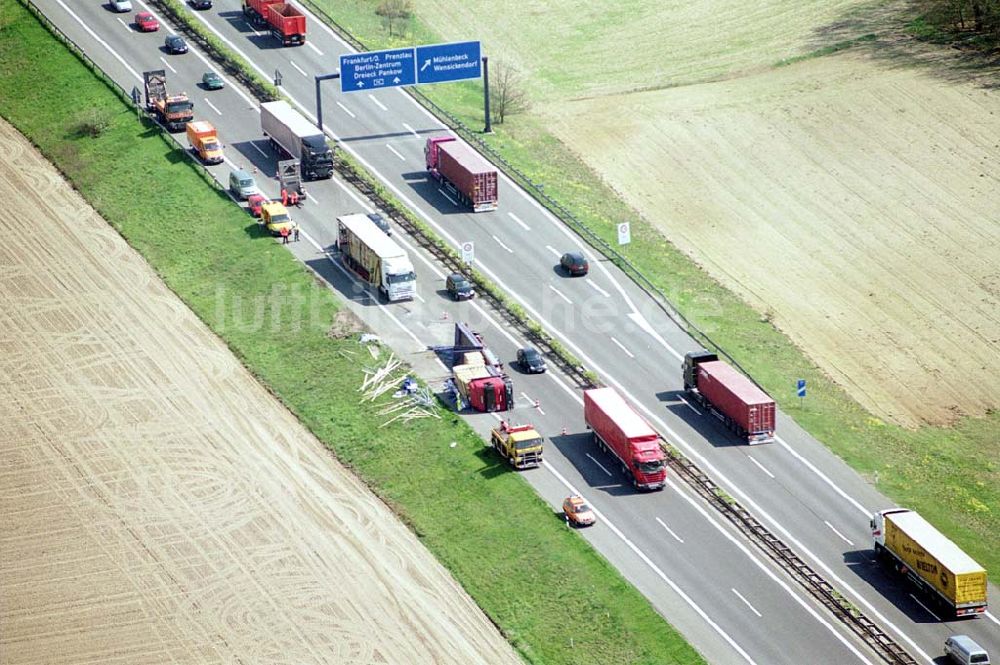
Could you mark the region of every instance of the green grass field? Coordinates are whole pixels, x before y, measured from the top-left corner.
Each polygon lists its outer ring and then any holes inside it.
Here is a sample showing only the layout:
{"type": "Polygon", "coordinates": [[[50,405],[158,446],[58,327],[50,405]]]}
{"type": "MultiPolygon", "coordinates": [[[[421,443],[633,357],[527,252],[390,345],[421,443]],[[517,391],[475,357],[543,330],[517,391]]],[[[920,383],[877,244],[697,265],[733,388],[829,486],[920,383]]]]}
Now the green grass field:
{"type": "Polygon", "coordinates": [[[218,334],[264,384],[398,513],[495,622],[529,663],[698,663],[702,660],[647,602],[548,507],[521,478],[484,451],[483,442],[455,415],[442,411],[443,419],[382,428],[356,400],[362,373],[354,357],[343,355],[358,349],[356,342],[331,339],[326,333],[340,304],[285,249],[259,234],[256,226],[154,127],[137,122],[134,111],[61,45],[16,0],[0,0],[0,113],[29,137],[62,171],[90,203],[143,254],[171,288],[218,334]],[[259,304],[267,335],[231,323],[232,307],[237,302],[259,304]],[[569,634],[565,626],[594,627],[569,634]]]}
{"type": "MultiPolygon", "coordinates": [[[[1000,412],[989,413],[985,418],[964,418],[951,427],[924,427],[914,432],[873,418],[765,318],[711,278],[624,203],[575,154],[548,131],[544,112],[512,117],[485,140],[536,182],[608,242],[615,244],[615,223],[631,220],[633,242],[622,252],[668,295],[677,308],[729,352],[776,398],[784,411],[869,480],[878,474],[880,490],[899,504],[919,510],[989,570],[1000,571],[1000,412]],[[809,384],[809,399],[800,407],[789,377],[805,378],[809,384]]],[[[468,2],[457,12],[445,13],[437,0],[420,0],[409,36],[390,41],[370,1],[311,0],[373,49],[396,43],[438,42],[463,36],[481,38],[503,53],[504,38],[521,48],[515,36],[524,24],[539,23],[540,29],[561,21],[574,24],[577,13],[582,30],[597,30],[586,6],[559,2],[546,5],[557,17],[515,11],[506,3],[468,2]],[[489,25],[489,33],[470,26],[489,25]],[[461,24],[478,15],[477,22],[461,24]]],[[[781,9],[772,18],[758,13],[768,48],[761,51],[738,40],[743,27],[722,21],[718,26],[719,39],[730,34],[733,44],[692,78],[703,81],[746,65],[771,67],[786,59],[815,57],[840,50],[847,42],[839,31],[828,40],[799,26],[803,20],[813,26],[827,16],[873,3],[795,3],[778,1],[765,4],[781,9]],[[805,48],[781,52],[780,43],[799,37],[805,48]]],[[[423,86],[420,90],[472,128],[483,127],[481,84],[423,86]]],[[[543,104],[553,96],[574,96],[576,83],[542,73],[530,86],[543,104]]],[[[549,41],[533,41],[537,54],[557,59],[568,69],[579,45],[573,40],[555,55],[549,41]]],[[[679,81],[684,79],[691,53],[675,63],[651,63],[679,81]]],[[[746,4],[721,0],[710,7],[738,10],[746,4]]],[[[862,33],[851,36],[852,44],[870,41],[867,25],[862,33]]],[[[590,31],[590,44],[616,34],[590,31]]],[[[626,5],[636,11],[657,4],[639,1],[626,5]]],[[[671,34],[680,29],[674,25],[666,27],[671,34]]]]}

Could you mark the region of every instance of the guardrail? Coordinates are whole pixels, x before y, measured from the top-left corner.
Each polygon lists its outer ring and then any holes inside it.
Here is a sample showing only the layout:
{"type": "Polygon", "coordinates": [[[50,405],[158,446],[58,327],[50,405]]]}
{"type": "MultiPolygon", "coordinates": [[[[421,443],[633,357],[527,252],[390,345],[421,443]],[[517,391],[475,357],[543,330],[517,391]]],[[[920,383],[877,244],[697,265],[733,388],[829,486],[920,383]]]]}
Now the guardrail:
{"type": "MultiPolygon", "coordinates": [[[[666,447],[668,459],[675,473],[702,496],[803,587],[863,640],[877,654],[892,665],[916,665],[916,661],[876,624],[865,616],[741,505],[730,497],[692,462],[675,449],[666,447]]],[[[128,104],[133,102],[131,95],[89,58],[83,49],[51,22],[31,0],[20,0],[53,34],[67,45],[77,57],[128,104]]],[[[449,251],[404,214],[395,219],[426,249],[447,267],[463,268],[454,252],[449,251]]],[[[490,296],[499,311],[529,339],[553,351],[554,356],[565,362],[565,358],[552,346],[554,342],[548,335],[528,327],[501,298],[490,296]]],[[[373,185],[342,160],[338,160],[338,172],[353,185],[375,201],[385,201],[373,185]]],[[[584,387],[593,384],[583,367],[570,365],[562,367],[584,387]]],[[[363,45],[323,12],[319,11],[351,44],[363,49],[363,45]]],[[[248,86],[259,98],[267,98],[267,91],[258,85],[248,86]]],[[[223,187],[209,170],[200,168],[217,187],[223,187]]],[[[589,229],[577,222],[592,237],[605,246],[611,247],[589,229]]],[[[611,248],[611,253],[630,266],[626,259],[611,248]]],[[[215,57],[227,57],[223,51],[215,50],[215,57]]],[[[152,0],[156,5],[174,0],[152,0]]],[[[309,0],[299,0],[315,10],[309,0]]],[[[486,152],[493,156],[495,152],[486,145],[486,152]]],[[[183,151],[198,165],[188,151],[183,151]]],[[[653,286],[653,292],[663,296],[653,286]]],[[[733,359],[720,350],[726,358],[733,359]]],[[[386,208],[396,206],[390,203],[386,208]]]]}

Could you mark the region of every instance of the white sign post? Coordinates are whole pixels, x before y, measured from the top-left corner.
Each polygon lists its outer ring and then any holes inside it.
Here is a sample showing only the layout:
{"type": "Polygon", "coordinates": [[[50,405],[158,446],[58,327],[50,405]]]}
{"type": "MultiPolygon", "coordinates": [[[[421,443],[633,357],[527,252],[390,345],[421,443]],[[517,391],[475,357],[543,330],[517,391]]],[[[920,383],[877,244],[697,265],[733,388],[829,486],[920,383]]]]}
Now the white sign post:
{"type": "Polygon", "coordinates": [[[471,241],[462,242],[461,249],[461,258],[464,263],[468,265],[472,264],[474,260],[474,243],[471,241]]]}
{"type": "Polygon", "coordinates": [[[630,226],[628,222],[624,223],[617,224],[618,240],[618,245],[624,245],[629,244],[631,239],[630,236],[630,226]]]}

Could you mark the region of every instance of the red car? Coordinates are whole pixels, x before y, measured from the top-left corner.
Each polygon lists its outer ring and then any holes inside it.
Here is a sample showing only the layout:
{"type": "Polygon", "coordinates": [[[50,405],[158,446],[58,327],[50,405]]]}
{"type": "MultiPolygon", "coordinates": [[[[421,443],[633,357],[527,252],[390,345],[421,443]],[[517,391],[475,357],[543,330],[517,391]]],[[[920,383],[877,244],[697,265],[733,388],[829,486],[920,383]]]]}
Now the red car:
{"type": "Polygon", "coordinates": [[[141,32],[151,32],[158,31],[160,26],[158,21],[154,15],[147,11],[145,11],[136,13],[135,20],[136,25],[141,32]]]}
{"type": "Polygon", "coordinates": [[[262,205],[268,202],[267,198],[261,194],[255,193],[247,196],[248,208],[251,214],[255,217],[260,217],[262,205]]]}

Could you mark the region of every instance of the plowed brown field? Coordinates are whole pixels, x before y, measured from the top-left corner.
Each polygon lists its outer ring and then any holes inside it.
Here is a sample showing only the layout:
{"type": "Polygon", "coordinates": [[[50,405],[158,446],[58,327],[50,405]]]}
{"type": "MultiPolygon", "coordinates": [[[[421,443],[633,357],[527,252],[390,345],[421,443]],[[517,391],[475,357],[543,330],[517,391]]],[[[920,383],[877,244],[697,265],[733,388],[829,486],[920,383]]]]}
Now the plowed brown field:
{"type": "Polygon", "coordinates": [[[0,121],[0,197],[2,201],[0,259],[0,664],[113,663],[516,663],[520,660],[482,612],[406,528],[249,375],[216,337],[169,291],[148,266],[9,125],[0,121]]]}

